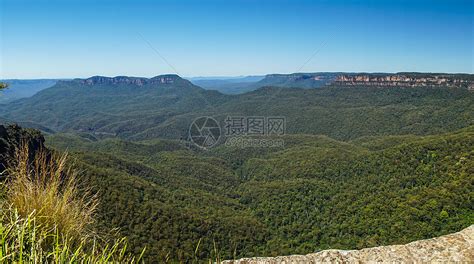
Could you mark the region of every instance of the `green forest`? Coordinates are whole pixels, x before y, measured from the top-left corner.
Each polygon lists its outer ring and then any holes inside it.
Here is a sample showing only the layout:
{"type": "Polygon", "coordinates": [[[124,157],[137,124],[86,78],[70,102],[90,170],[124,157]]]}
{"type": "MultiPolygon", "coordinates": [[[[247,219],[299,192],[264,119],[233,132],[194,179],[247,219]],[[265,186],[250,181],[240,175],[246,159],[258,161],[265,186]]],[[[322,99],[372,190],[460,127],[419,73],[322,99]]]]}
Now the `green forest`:
{"type": "Polygon", "coordinates": [[[61,81],[31,97],[0,105],[0,120],[5,124],[17,123],[21,126],[37,129],[24,132],[17,126],[8,127],[3,133],[14,138],[14,144],[0,138],[0,151],[14,156],[13,146],[19,145],[22,138],[35,138],[31,147],[43,145],[53,153],[68,153],[70,163],[82,185],[88,186],[97,199],[94,228],[99,233],[113,233],[112,239],[126,238],[125,256],[139,256],[144,262],[203,262],[244,257],[305,254],[331,248],[350,249],[405,243],[455,232],[474,224],[474,94],[467,89],[431,87],[401,88],[327,86],[315,89],[265,87],[240,95],[227,95],[203,89],[177,76],[169,75],[171,83],[145,83],[141,85],[114,83],[96,77],[88,82],[81,80],[61,81]],[[245,148],[229,146],[220,142],[213,148],[206,150],[192,146],[187,139],[188,127],[194,118],[209,115],[222,123],[229,116],[284,116],[286,120],[286,134],[270,138],[282,140],[285,146],[260,148],[254,147],[245,148]]]}
{"type": "Polygon", "coordinates": [[[176,141],[132,142],[113,139],[93,141],[68,134],[57,134],[46,138],[49,146],[73,152],[88,179],[101,195],[101,223],[107,228],[118,227],[123,235],[129,238],[132,252],[137,253],[146,246],[145,257],[150,260],[188,260],[215,258],[217,253],[221,258],[299,254],[332,248],[352,249],[408,242],[454,232],[474,223],[474,180],[473,176],[474,130],[472,126],[455,132],[433,136],[413,136],[366,138],[345,142],[334,140],[324,136],[290,135],[284,138],[290,143],[287,148],[257,153],[221,146],[206,153],[187,149],[176,141]]]}
{"type": "Polygon", "coordinates": [[[74,0],[0,0],[0,264],[116,264],[369,264],[474,263],[474,0],[74,0]]]}

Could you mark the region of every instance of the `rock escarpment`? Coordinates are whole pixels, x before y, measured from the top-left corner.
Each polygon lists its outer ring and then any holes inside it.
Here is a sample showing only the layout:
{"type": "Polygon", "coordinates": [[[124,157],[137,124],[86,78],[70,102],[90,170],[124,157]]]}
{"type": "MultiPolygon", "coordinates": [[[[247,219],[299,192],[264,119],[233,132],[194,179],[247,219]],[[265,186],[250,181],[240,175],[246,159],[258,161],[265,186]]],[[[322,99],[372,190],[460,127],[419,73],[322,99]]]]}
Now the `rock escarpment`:
{"type": "Polygon", "coordinates": [[[334,84],[348,86],[366,86],[389,87],[439,87],[462,88],[471,90],[474,89],[474,84],[473,75],[467,74],[433,74],[411,73],[398,73],[396,74],[357,74],[341,75],[336,78],[334,84]]]}
{"type": "Polygon", "coordinates": [[[151,78],[131,77],[125,76],[109,77],[99,76],[95,76],[85,79],[78,79],[72,80],[87,85],[95,85],[99,84],[104,85],[114,85],[118,84],[133,85],[142,86],[148,84],[173,84],[176,82],[190,84],[190,82],[181,78],[177,75],[173,74],[169,74],[165,75],[161,75],[151,78]]]}
{"type": "Polygon", "coordinates": [[[411,72],[387,73],[358,73],[328,72],[320,72],[318,73],[304,73],[282,74],[270,74],[265,76],[265,78],[257,83],[257,87],[271,86],[286,87],[290,88],[294,87],[303,88],[318,88],[330,85],[339,86],[354,86],[391,87],[425,87],[458,88],[474,90],[474,74],[427,73],[411,72]]]}
{"type": "Polygon", "coordinates": [[[455,262],[470,263],[474,263],[474,225],[473,225],[457,233],[447,235],[435,238],[417,241],[402,245],[383,246],[358,250],[326,250],[316,253],[305,255],[298,255],[262,258],[247,258],[236,260],[225,261],[222,263],[231,264],[267,264],[300,263],[372,263],[376,262],[395,263],[451,263],[455,262]]]}

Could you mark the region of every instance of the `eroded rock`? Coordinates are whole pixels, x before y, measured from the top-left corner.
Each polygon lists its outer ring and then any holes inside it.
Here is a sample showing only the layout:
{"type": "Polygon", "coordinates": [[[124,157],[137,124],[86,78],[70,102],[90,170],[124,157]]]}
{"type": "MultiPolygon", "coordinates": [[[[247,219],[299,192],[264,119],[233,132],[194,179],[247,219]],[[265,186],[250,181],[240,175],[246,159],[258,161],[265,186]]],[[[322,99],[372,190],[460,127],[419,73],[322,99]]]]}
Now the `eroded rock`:
{"type": "Polygon", "coordinates": [[[247,258],[236,260],[225,261],[222,263],[231,264],[268,264],[309,263],[372,263],[376,262],[393,263],[451,263],[455,262],[470,263],[474,263],[474,225],[471,226],[457,233],[447,235],[435,238],[417,241],[402,245],[383,246],[363,249],[359,250],[326,250],[316,253],[305,255],[297,255],[263,258],[247,258]]]}

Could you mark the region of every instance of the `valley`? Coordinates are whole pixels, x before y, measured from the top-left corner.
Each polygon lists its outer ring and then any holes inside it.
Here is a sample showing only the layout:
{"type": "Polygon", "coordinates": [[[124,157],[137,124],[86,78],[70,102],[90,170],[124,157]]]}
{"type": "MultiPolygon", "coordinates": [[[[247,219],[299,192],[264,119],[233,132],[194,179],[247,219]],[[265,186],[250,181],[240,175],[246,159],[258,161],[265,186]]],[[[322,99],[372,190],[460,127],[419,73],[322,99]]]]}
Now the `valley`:
{"type": "Polygon", "coordinates": [[[472,263],[474,258],[474,143],[473,0],[401,1],[289,0],[164,0],[76,1],[0,0],[0,263],[130,263],[199,264],[414,263],[472,263]]]}
{"type": "Polygon", "coordinates": [[[216,91],[205,90],[176,75],[163,75],[152,78],[120,77],[95,77],[63,81],[28,98],[0,106],[3,119],[17,121],[24,126],[43,128],[48,148],[70,152],[82,173],[81,178],[95,189],[100,199],[98,219],[100,228],[104,230],[118,228],[120,235],[128,237],[130,253],[137,255],[146,247],[143,260],[161,262],[240,258],[244,257],[301,254],[332,248],[353,249],[404,243],[459,231],[474,222],[472,198],[473,174],[474,94],[466,88],[442,87],[404,87],[333,85],[312,89],[267,87],[239,95],[226,95],[216,91]],[[227,146],[223,141],[207,151],[194,147],[187,139],[188,128],[193,119],[200,116],[213,116],[222,126],[227,116],[271,116],[286,116],[287,133],[276,137],[284,142],[283,146],[264,148],[227,146]]]}
{"type": "Polygon", "coordinates": [[[167,257],[182,261],[188,261],[195,258],[217,258],[213,248],[217,245],[220,258],[227,258],[303,254],[329,248],[353,249],[407,242],[455,232],[473,223],[472,204],[473,166],[472,161],[473,131],[471,127],[456,132],[434,136],[412,136],[368,138],[349,142],[338,141],[322,136],[285,136],[286,148],[262,152],[249,149],[238,149],[221,146],[204,153],[199,150],[190,150],[177,141],[163,141],[131,142],[113,139],[94,141],[74,135],[55,134],[47,137],[49,147],[70,151],[77,158],[85,176],[101,194],[101,223],[109,228],[119,227],[122,234],[130,238],[130,248],[137,255],[144,246],[148,248],[145,259],[165,261],[167,257]],[[193,253],[199,243],[197,257],[193,253]]]}

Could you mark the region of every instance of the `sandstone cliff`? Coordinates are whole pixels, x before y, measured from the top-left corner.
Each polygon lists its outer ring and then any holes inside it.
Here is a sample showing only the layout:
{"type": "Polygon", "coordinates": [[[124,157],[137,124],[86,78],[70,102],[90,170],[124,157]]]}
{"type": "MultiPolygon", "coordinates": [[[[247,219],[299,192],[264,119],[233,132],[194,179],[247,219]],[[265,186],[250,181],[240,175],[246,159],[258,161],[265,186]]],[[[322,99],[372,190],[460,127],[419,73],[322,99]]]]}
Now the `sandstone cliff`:
{"type": "Polygon", "coordinates": [[[263,258],[246,258],[238,260],[225,261],[222,263],[231,264],[256,264],[311,263],[372,263],[376,262],[395,263],[451,263],[455,262],[470,263],[474,263],[474,225],[471,226],[457,233],[452,234],[430,239],[422,240],[402,245],[383,246],[358,250],[326,250],[316,253],[305,255],[298,255],[263,258]]]}
{"type": "Polygon", "coordinates": [[[169,74],[165,75],[161,75],[151,78],[131,77],[125,76],[109,77],[99,76],[95,76],[85,79],[76,79],[72,81],[79,82],[83,84],[90,85],[95,85],[99,84],[106,85],[121,84],[142,86],[148,84],[172,84],[176,82],[187,83],[185,84],[190,84],[190,82],[181,78],[177,75],[173,74],[169,74]]]}
{"type": "Polygon", "coordinates": [[[334,84],[348,86],[366,86],[389,87],[439,87],[462,88],[473,90],[474,88],[474,81],[472,75],[464,74],[425,74],[415,73],[409,74],[398,73],[396,74],[365,74],[345,75],[341,75],[336,78],[334,84]]]}

